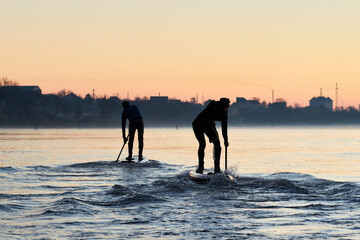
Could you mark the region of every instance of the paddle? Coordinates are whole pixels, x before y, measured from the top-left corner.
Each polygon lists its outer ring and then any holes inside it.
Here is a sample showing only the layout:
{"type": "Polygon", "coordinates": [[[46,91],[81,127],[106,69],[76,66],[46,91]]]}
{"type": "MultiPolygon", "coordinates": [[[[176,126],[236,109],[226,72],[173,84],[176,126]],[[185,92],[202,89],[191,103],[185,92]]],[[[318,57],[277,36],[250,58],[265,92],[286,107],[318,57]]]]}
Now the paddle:
{"type": "Polygon", "coordinates": [[[227,146],[225,146],[225,170],[227,170],[227,146]]]}
{"type": "MultiPolygon", "coordinates": [[[[125,141],[118,156],[116,162],[118,162],[120,156],[126,143],[128,142],[126,141],[125,141]]],[[[127,141],[129,136],[129,134],[126,138],[127,141]]]]}

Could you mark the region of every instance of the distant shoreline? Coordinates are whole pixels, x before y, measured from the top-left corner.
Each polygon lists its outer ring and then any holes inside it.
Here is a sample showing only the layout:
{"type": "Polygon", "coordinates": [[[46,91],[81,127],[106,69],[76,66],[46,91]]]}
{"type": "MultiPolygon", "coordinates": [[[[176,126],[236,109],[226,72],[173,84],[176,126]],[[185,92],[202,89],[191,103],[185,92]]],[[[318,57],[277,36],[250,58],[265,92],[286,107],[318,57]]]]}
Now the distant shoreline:
{"type": "MultiPolygon", "coordinates": [[[[343,128],[360,128],[360,123],[358,124],[249,124],[239,125],[229,124],[228,127],[231,128],[303,128],[338,128],[336,127],[343,128]]],[[[81,127],[75,126],[39,126],[35,127],[29,126],[8,126],[0,125],[0,129],[32,129],[36,130],[45,129],[117,129],[121,130],[121,126],[79,126],[81,127]]],[[[145,126],[146,129],[166,128],[169,129],[187,129],[185,128],[192,129],[191,124],[187,125],[153,125],[145,126]]],[[[216,126],[221,128],[220,123],[216,126]]]]}

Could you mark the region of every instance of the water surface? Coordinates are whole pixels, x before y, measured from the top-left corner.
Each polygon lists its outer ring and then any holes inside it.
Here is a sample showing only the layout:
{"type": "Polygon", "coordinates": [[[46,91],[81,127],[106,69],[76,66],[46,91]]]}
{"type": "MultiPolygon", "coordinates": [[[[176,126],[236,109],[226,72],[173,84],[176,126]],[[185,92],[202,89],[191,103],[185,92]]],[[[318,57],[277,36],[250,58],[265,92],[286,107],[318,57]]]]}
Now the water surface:
{"type": "MultiPolygon", "coordinates": [[[[267,239],[278,239],[301,238],[310,239],[329,238],[360,239],[360,153],[359,149],[360,129],[356,128],[230,128],[229,133],[228,163],[229,171],[237,178],[233,183],[221,175],[215,176],[209,184],[200,184],[190,181],[187,176],[188,171],[195,168],[197,144],[191,129],[167,129],[153,128],[146,129],[144,154],[152,160],[144,164],[119,164],[114,162],[122,146],[121,129],[41,129],[37,130],[5,129],[0,130],[0,233],[2,239],[108,239],[207,239],[211,238],[226,239],[258,238],[267,239]]],[[[212,147],[207,143],[206,156],[206,168],[212,168],[212,147]]],[[[121,157],[126,157],[126,147],[121,157]]],[[[222,156],[222,168],[224,168],[224,156],[222,156]]]]}

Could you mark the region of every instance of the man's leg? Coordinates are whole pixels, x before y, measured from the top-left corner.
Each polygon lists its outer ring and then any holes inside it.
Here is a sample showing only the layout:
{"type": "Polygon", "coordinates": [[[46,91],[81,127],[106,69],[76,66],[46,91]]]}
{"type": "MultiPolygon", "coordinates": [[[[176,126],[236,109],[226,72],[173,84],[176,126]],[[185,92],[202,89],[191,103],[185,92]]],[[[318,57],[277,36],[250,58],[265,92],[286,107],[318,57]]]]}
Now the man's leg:
{"type": "Polygon", "coordinates": [[[198,152],[198,167],[196,171],[198,173],[202,173],[204,169],[204,160],[206,143],[204,135],[204,133],[199,129],[195,126],[193,124],[193,129],[195,136],[199,143],[198,152]]]}
{"type": "Polygon", "coordinates": [[[219,173],[220,171],[220,163],[221,147],[218,133],[215,127],[215,123],[214,126],[209,129],[206,131],[206,135],[208,136],[211,143],[213,143],[213,150],[214,168],[214,173],[219,173]]]}
{"type": "Polygon", "coordinates": [[[199,141],[198,156],[198,168],[196,172],[198,173],[202,173],[204,169],[204,161],[205,151],[206,145],[205,138],[201,141],[199,141]]]}
{"type": "Polygon", "coordinates": [[[128,147],[129,157],[128,155],[127,160],[131,160],[132,159],[132,155],[133,145],[135,132],[136,128],[132,125],[134,124],[129,124],[129,140],[128,147]]]}
{"type": "Polygon", "coordinates": [[[144,130],[144,126],[143,121],[138,128],[137,131],[138,129],[138,134],[139,150],[139,161],[142,160],[143,156],[142,153],[143,155],[143,140],[144,130]]]}
{"type": "Polygon", "coordinates": [[[213,145],[214,143],[214,151],[213,155],[214,161],[214,173],[220,173],[220,163],[221,149],[221,145],[219,139],[215,139],[217,140],[214,140],[213,145]]]}

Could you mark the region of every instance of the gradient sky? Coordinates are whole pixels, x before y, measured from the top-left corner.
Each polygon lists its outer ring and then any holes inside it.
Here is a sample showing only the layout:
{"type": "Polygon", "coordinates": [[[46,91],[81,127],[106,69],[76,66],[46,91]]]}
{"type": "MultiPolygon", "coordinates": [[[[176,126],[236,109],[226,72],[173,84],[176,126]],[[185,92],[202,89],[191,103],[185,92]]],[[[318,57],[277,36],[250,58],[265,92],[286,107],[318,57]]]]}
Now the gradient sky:
{"type": "Polygon", "coordinates": [[[321,87],[324,96],[332,97],[335,106],[335,84],[339,83],[339,106],[358,106],[360,102],[359,91],[360,85],[360,0],[291,0],[225,0],[127,0],[15,0],[0,0],[0,77],[7,77],[24,85],[39,85],[44,93],[53,93],[65,88],[83,96],[94,89],[98,96],[118,94],[119,97],[126,97],[129,91],[130,99],[159,94],[188,101],[197,94],[200,99],[216,99],[226,95],[234,102],[236,97],[257,98],[270,102],[272,98],[271,89],[275,90],[275,98],[283,98],[291,105],[298,103],[305,107],[313,96],[319,96],[321,87]]]}

